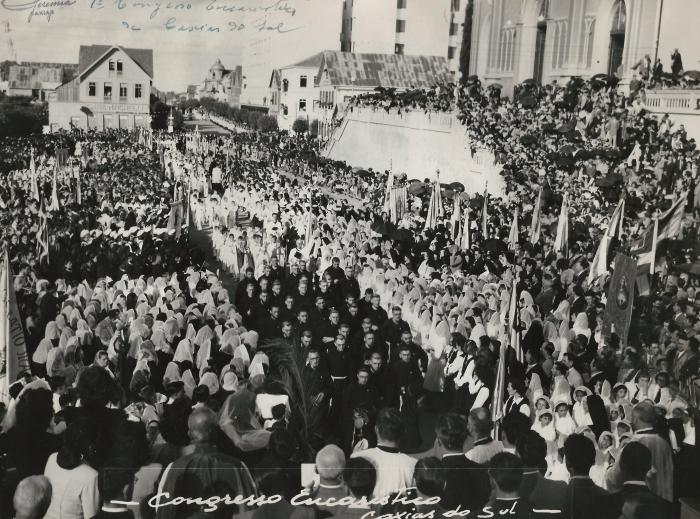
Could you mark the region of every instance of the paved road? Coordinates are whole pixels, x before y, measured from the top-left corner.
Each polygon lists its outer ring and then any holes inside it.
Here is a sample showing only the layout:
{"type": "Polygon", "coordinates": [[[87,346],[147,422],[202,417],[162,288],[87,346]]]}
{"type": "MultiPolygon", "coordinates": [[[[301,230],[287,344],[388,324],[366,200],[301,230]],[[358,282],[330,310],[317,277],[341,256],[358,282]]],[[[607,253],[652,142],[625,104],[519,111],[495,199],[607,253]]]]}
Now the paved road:
{"type": "Polygon", "coordinates": [[[200,231],[192,224],[189,229],[189,238],[192,245],[204,252],[205,258],[205,268],[215,273],[218,271],[218,276],[223,286],[229,293],[232,302],[238,282],[237,280],[218,259],[214,253],[212,239],[212,228],[206,228],[200,231]]]}

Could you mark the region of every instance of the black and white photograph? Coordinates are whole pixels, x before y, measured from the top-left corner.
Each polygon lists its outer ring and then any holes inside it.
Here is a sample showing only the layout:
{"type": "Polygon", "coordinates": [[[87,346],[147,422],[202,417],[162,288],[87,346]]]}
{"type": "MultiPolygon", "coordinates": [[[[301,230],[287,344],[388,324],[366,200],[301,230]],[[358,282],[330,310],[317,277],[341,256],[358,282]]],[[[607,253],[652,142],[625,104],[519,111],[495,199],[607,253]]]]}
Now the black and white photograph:
{"type": "Polygon", "coordinates": [[[696,444],[700,399],[700,0],[0,0],[0,519],[700,519],[700,456],[696,444]]]}

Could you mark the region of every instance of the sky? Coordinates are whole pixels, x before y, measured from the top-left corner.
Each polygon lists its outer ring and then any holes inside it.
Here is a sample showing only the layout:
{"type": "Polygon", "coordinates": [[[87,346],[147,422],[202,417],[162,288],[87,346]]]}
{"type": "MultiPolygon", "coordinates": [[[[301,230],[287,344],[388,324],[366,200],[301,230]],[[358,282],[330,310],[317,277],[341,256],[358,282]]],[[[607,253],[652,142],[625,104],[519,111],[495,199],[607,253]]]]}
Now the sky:
{"type": "Polygon", "coordinates": [[[10,34],[0,32],[0,61],[13,58],[7,52],[8,35],[12,40],[17,60],[26,61],[78,63],[78,46],[88,44],[118,44],[125,47],[152,48],[154,52],[154,86],[163,91],[184,91],[187,85],[200,83],[217,57],[228,69],[241,64],[241,49],[246,38],[262,31],[283,31],[293,27],[295,6],[309,0],[38,0],[0,0],[0,22],[10,21],[10,34]],[[63,4],[47,8],[44,4],[63,4]]]}

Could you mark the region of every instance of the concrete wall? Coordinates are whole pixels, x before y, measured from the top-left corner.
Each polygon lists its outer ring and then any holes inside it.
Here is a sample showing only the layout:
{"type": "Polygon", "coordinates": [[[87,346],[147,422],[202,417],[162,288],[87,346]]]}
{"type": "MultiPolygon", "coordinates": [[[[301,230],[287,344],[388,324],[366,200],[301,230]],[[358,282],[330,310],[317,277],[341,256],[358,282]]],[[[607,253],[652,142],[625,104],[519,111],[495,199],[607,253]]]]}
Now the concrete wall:
{"type": "Polygon", "coordinates": [[[645,108],[660,117],[668,113],[676,128],[683,124],[689,136],[700,142],[700,89],[662,89],[664,90],[646,91],[646,99],[645,108]]]}
{"type": "Polygon", "coordinates": [[[441,183],[462,182],[470,193],[482,191],[487,181],[489,193],[501,197],[504,188],[502,180],[490,154],[480,151],[472,158],[464,128],[452,114],[426,114],[421,111],[400,114],[393,112],[388,114],[382,109],[375,111],[370,108],[356,108],[348,113],[342,124],[335,132],[327,148],[326,155],[333,159],[345,161],[353,166],[387,171],[392,166],[394,173],[406,173],[409,179],[434,178],[436,170],[440,170],[441,183]]]}

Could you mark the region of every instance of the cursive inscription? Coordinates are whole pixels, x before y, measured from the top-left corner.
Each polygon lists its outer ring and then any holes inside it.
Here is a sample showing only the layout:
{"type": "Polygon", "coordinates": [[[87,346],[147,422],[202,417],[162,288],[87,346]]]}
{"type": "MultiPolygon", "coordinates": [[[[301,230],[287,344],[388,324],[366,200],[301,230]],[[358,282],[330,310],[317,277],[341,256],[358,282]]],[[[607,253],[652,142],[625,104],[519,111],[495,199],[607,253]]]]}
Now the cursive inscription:
{"type": "Polygon", "coordinates": [[[300,29],[293,21],[297,13],[299,3],[307,0],[262,0],[258,6],[249,0],[89,0],[78,5],[77,0],[0,0],[0,8],[10,11],[23,11],[27,13],[27,23],[37,19],[43,19],[50,23],[62,8],[63,10],[73,7],[108,14],[116,14],[115,24],[129,32],[153,29],[173,34],[210,34],[245,31],[270,34],[284,34],[300,29]]]}
{"type": "Polygon", "coordinates": [[[27,11],[27,22],[31,23],[34,18],[39,18],[46,19],[47,22],[51,22],[57,11],[71,6],[75,4],[77,0],[0,0],[0,7],[10,11],[27,11]]]}

